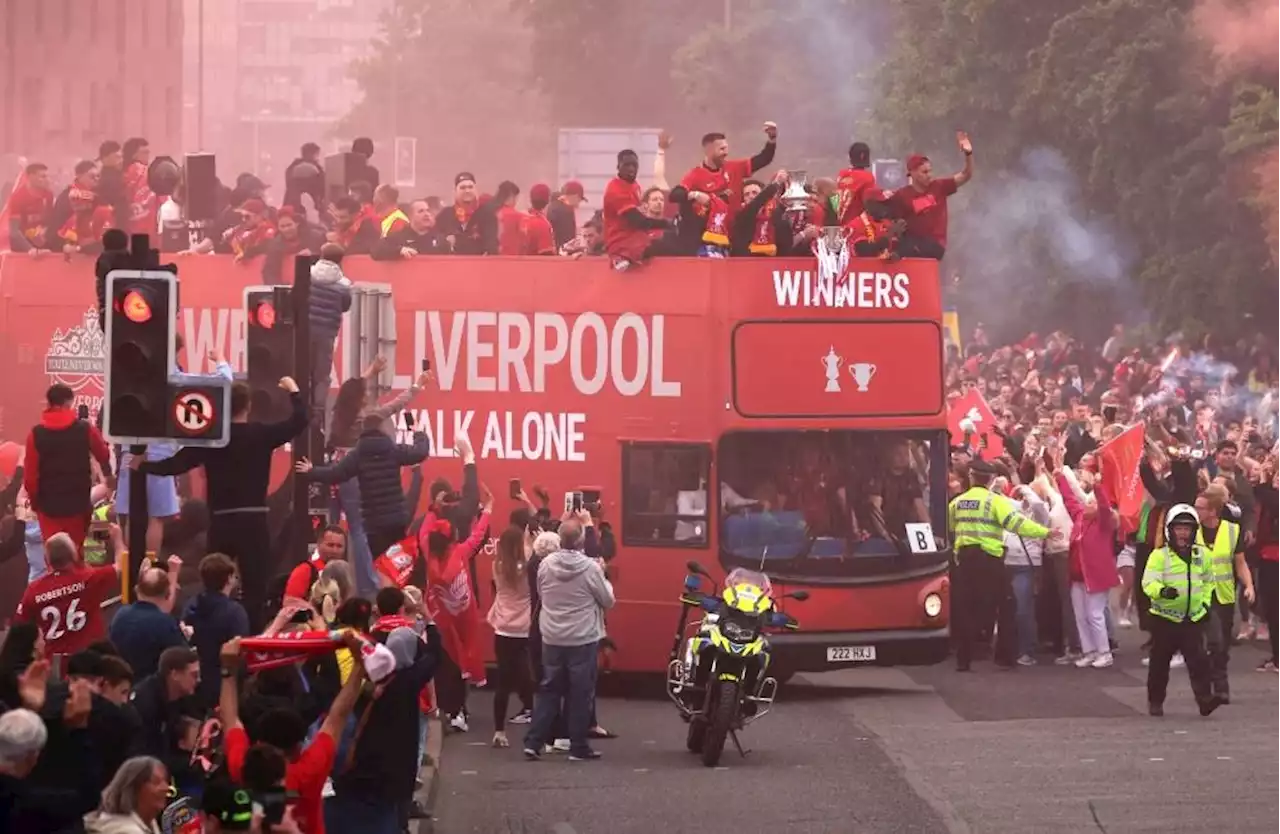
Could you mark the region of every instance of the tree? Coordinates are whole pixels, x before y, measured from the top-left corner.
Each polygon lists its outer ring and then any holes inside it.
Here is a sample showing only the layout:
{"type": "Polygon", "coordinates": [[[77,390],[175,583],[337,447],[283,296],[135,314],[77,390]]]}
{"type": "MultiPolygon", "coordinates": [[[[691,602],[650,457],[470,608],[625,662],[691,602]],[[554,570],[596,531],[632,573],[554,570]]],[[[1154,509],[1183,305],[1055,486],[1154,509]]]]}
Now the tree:
{"type": "Polygon", "coordinates": [[[348,135],[417,136],[419,181],[432,182],[438,193],[448,194],[453,176],[460,170],[474,171],[484,189],[492,189],[503,178],[526,184],[540,178],[550,182],[555,172],[554,137],[545,100],[533,83],[533,42],[522,21],[499,4],[472,4],[459,0],[395,0],[383,19],[383,35],[375,42],[373,54],[352,69],[365,95],[339,128],[348,135]]]}
{"type": "MultiPolygon", "coordinates": [[[[965,276],[967,308],[988,322],[997,317],[1011,329],[1057,325],[1074,301],[1080,330],[1107,325],[1095,310],[1114,309],[1133,318],[1152,318],[1167,329],[1193,322],[1222,329],[1236,325],[1241,309],[1268,310],[1263,326],[1273,326],[1278,297],[1269,258],[1275,254],[1232,174],[1240,154],[1256,163],[1259,148],[1275,146],[1275,84],[1245,93],[1220,72],[1209,49],[1194,35],[1190,0],[1058,0],[1028,4],[1010,0],[896,0],[897,36],[879,79],[882,95],[876,123],[889,142],[911,141],[926,152],[951,152],[943,142],[954,127],[967,126],[977,143],[978,176],[956,202],[948,261],[965,276]]],[[[1260,205],[1256,174],[1249,195],[1260,205]]]]}
{"type": "Polygon", "coordinates": [[[535,33],[539,86],[549,98],[556,122],[563,126],[664,126],[681,138],[670,173],[697,158],[696,137],[715,129],[727,133],[736,152],[754,151],[763,120],[777,121],[781,131],[779,165],[810,170],[811,175],[832,174],[844,163],[846,149],[866,115],[870,90],[864,81],[873,67],[885,17],[873,0],[795,0],[785,4],[763,0],[723,0],[711,4],[669,0],[622,4],[599,0],[516,1],[535,33]]]}

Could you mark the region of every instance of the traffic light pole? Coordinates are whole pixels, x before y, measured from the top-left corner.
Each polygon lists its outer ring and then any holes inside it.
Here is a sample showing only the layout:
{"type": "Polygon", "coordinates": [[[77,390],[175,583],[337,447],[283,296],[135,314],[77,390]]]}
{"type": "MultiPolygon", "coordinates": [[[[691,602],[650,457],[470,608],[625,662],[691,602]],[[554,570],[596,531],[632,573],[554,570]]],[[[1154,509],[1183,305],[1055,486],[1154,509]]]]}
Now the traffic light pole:
{"type": "MultiPolygon", "coordinates": [[[[147,553],[146,535],[149,524],[147,487],[148,477],[132,470],[129,474],[130,490],[128,506],[129,519],[128,530],[128,573],[122,584],[122,603],[133,602],[135,588],[147,553]]],[[[139,269],[159,268],[159,250],[150,249],[147,235],[135,234],[130,238],[130,261],[139,269]]],[[[129,452],[136,458],[145,459],[147,445],[132,445],[129,452]]]]}
{"type": "MultiPolygon", "coordinates": [[[[148,477],[135,470],[129,473],[130,492],[128,506],[129,519],[128,530],[128,575],[122,585],[122,602],[129,603],[133,601],[134,592],[146,554],[146,535],[149,524],[147,486],[148,477]]],[[[136,458],[145,459],[147,447],[143,445],[130,446],[130,454],[136,458]]]]}
{"type": "MultiPolygon", "coordinates": [[[[312,398],[312,383],[310,321],[311,268],[319,259],[315,256],[296,256],[291,298],[294,321],[294,379],[310,410],[312,398]]],[[[313,453],[321,450],[322,444],[313,449],[312,439],[317,435],[316,426],[324,426],[324,415],[322,410],[320,414],[310,414],[310,424],[292,443],[293,511],[292,519],[293,535],[288,538],[293,552],[287,554],[288,564],[300,564],[308,558],[308,546],[312,537],[309,514],[310,482],[296,471],[296,463],[304,456],[316,462],[313,453]]]]}

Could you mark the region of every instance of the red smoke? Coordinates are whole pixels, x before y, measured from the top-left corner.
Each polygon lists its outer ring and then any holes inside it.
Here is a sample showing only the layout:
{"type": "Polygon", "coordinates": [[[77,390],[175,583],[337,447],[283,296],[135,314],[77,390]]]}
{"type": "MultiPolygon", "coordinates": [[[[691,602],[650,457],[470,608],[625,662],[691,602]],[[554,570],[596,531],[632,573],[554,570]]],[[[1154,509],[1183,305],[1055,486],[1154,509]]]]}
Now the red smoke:
{"type": "Polygon", "coordinates": [[[1241,70],[1267,66],[1275,67],[1280,57],[1277,34],[1280,29],[1280,5],[1274,0],[1199,0],[1192,15],[1196,31],[1208,41],[1225,70],[1241,70]]]}

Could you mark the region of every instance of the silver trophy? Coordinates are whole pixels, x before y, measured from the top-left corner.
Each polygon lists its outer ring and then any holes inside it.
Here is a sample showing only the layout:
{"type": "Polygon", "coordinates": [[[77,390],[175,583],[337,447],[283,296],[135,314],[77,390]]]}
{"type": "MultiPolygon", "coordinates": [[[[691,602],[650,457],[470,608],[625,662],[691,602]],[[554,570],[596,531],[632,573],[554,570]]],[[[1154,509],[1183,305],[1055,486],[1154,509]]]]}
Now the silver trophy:
{"type": "Polygon", "coordinates": [[[808,207],[809,195],[805,189],[806,171],[789,171],[789,183],[786,190],[780,198],[785,206],[785,211],[789,213],[796,213],[806,211],[808,207]]]}

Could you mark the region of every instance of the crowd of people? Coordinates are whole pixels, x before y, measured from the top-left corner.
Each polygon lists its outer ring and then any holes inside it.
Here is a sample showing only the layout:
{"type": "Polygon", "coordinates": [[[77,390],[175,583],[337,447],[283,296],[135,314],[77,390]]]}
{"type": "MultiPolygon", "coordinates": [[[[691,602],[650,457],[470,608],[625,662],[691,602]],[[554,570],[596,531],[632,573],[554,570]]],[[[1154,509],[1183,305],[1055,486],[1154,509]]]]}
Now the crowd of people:
{"type": "Polygon", "coordinates": [[[908,185],[891,192],[876,185],[869,146],[858,141],[848,149],[849,166],[835,176],[793,177],[783,170],[761,180],[754,177],[775,160],[778,126],[766,121],[764,147],[750,158],[730,159],[727,138],[716,131],[701,137],[702,160],[673,185],[667,182],[666,154],[674,139],[661,133],[651,187],[639,185],[639,155],[632,149],[617,153],[617,176],[606,188],[601,208],[580,225],[577,215],[587,196],[581,183],[571,179],[555,190],[544,182],[531,185],[521,209],[521,186],[506,179],[484,192],[474,174],[463,171],[454,176],[451,201],[438,196],[403,200],[398,188],[380,181],[371,139],[357,139],[351,149],[358,162],[340,187],[327,181],[319,146],[308,142],[286,172],[286,190],[278,206],[270,202],[267,184],[251,173],[239,174],[233,188],[218,184],[197,202],[216,206],[210,218],[188,216],[193,196],[181,170],[169,157],[154,158],[144,138],[103,142],[96,157],[76,164],[73,180],[58,192],[45,163],[27,162],[8,194],[0,224],[0,251],[76,254],[98,252],[102,232],[112,225],[132,233],[159,234],[166,250],[181,254],[223,253],[243,262],[259,260],[268,283],[280,283],[282,262],[293,254],[317,254],[325,241],[340,246],[344,253],[391,261],[438,255],[512,255],[607,256],[619,271],[657,256],[715,257],[808,255],[823,229],[835,229],[857,255],[887,259],[906,257],[942,259],[947,243],[947,198],[973,176],[973,146],[963,131],[956,136],[965,167],[953,176],[934,177],[932,161],[920,153],[907,159],[908,185]]]}
{"type": "MultiPolygon", "coordinates": [[[[72,412],[63,385],[50,388],[46,413],[1,500],[6,525],[36,528],[35,548],[24,534],[0,559],[26,549],[32,575],[0,650],[0,818],[14,831],[181,831],[203,819],[206,831],[399,832],[425,812],[412,797],[426,749],[427,716],[438,709],[452,731],[469,731],[468,688],[486,683],[476,565],[491,535],[492,495],[478,481],[474,450],[464,434],[454,449],[463,466],[460,490],[435,472],[423,513],[417,512],[427,474],[425,434],[397,445],[387,418],[402,396],[382,405],[367,400],[365,376],[344,383],[329,415],[325,463],[299,462],[304,478],[336,486],[333,522],[319,529],[312,557],[295,566],[276,562],[283,548],[266,522],[285,487],[266,495],[271,451],[307,427],[305,398],[287,378],[296,413],[281,423],[251,423],[247,387],[234,383],[232,443],[219,450],[180,449],[168,459],[117,457],[103,465],[88,453],[103,442],[96,426],[72,412]],[[207,498],[185,500],[181,513],[204,521],[166,524],[161,557],[148,552],[127,603],[105,618],[102,609],[118,595],[130,560],[109,493],[92,509],[95,470],[126,478],[147,476],[149,496],[180,489],[173,477],[197,464],[206,470],[207,498]],[[84,487],[82,500],[49,513],[56,496],[84,487]],[[91,523],[74,527],[65,520],[80,510],[91,523]],[[399,475],[413,469],[407,491],[399,475]]],[[[493,548],[493,603],[486,616],[495,636],[494,747],[508,747],[507,724],[529,724],[525,755],[564,752],[576,762],[600,757],[590,740],[614,737],[595,718],[595,675],[604,614],[614,601],[603,563],[615,548],[611,531],[583,507],[553,519],[546,491],[535,487],[536,503],[524,494],[493,548]]]]}
{"type": "MultiPolygon", "coordinates": [[[[487,683],[482,616],[494,634],[493,747],[509,747],[508,725],[528,725],[519,747],[530,760],[561,751],[577,762],[600,757],[594,740],[615,737],[598,720],[594,692],[613,595],[606,566],[617,548],[610,528],[586,505],[554,517],[545,491],[512,489],[520,507],[500,526],[465,433],[457,441],[461,486],[434,472],[426,434],[398,444],[390,417],[432,383],[429,371],[387,403],[369,394],[378,365],[341,384],[331,404],[324,374],[309,393],[283,378],[293,412],[279,423],[256,422],[247,385],[233,383],[231,441],[224,449],[165,448],[136,459],[111,449],[61,385],[52,386],[19,470],[0,493],[0,560],[26,553],[30,579],[0,651],[0,813],[13,831],[174,832],[198,819],[206,831],[399,832],[424,812],[413,797],[431,711],[456,732],[470,732],[468,690],[487,683]],[[310,426],[323,434],[324,459],[297,465],[304,479],[330,485],[333,508],[308,560],[295,566],[272,561],[291,547],[279,518],[292,499],[290,484],[269,490],[270,456],[310,426]],[[138,576],[127,576],[127,484],[148,478],[148,553],[138,576]],[[492,605],[480,613],[476,562],[493,552],[492,605]],[[178,478],[198,466],[205,471],[205,498],[184,498],[178,478]],[[108,620],[102,611],[124,584],[131,599],[108,620]]],[[[1203,712],[1230,701],[1226,662],[1233,640],[1268,639],[1272,652],[1260,669],[1276,671],[1277,405],[1274,347],[1265,337],[1229,344],[1138,341],[1119,327],[1105,344],[1091,348],[1061,332],[994,347],[981,327],[947,358],[948,402],[979,390],[996,418],[993,431],[952,447],[949,487],[956,504],[953,627],[961,670],[993,640],[996,661],[1010,668],[1035,665],[1047,650],[1060,664],[1101,669],[1114,663],[1115,630],[1135,623],[1151,634],[1151,712],[1161,709],[1169,666],[1185,656],[1203,712]],[[1103,445],[1137,423],[1146,427],[1140,474],[1148,498],[1136,518],[1121,518],[1103,445]],[[1005,535],[968,536],[964,512],[995,506],[1005,535]],[[1172,567],[1197,560],[1215,573],[1194,588],[1172,581],[1172,567]]],[[[921,154],[907,160],[909,184],[890,193],[876,185],[866,144],[849,148],[850,167],[831,178],[754,177],[776,158],[778,127],[765,123],[765,146],[750,158],[731,160],[723,134],[705,135],[702,162],[670,186],[664,172],[671,136],[661,136],[653,187],[640,189],[638,154],[624,149],[597,216],[579,226],[582,184],[533,185],[521,210],[519,186],[506,180],[484,195],[471,172],[457,174],[451,203],[431,197],[405,203],[372,166],[373,142],[357,140],[362,172],[337,195],[325,183],[318,145],[304,145],[278,207],[252,173],[219,190],[214,220],[191,223],[182,172],[157,169],[145,139],[105,143],[57,194],[46,166],[31,161],[8,196],[2,227],[14,252],[92,254],[109,227],[174,239],[177,254],[229,253],[276,282],[289,255],[315,253],[311,317],[314,364],[326,370],[350,295],[342,258],[363,253],[387,261],[449,255],[605,256],[621,271],[658,256],[763,257],[808,253],[815,238],[836,226],[859,257],[943,257],[949,197],[973,174],[972,143],[958,134],[963,170],[937,179],[921,154]]],[[[915,438],[876,445],[847,433],[778,455],[820,472],[828,459],[865,473],[833,501],[826,487],[741,464],[724,475],[752,502],[797,509],[807,535],[858,542],[866,551],[895,538],[902,523],[929,520],[930,447],[915,438]]]]}
{"type": "Polygon", "coordinates": [[[967,424],[963,439],[953,447],[949,487],[953,533],[958,552],[953,600],[958,669],[968,670],[974,649],[994,648],[995,662],[1008,668],[1035,665],[1046,652],[1060,665],[1104,668],[1114,663],[1117,629],[1137,625],[1148,634],[1149,702],[1152,715],[1162,715],[1169,667],[1187,664],[1203,712],[1231,702],[1227,668],[1231,645],[1255,639],[1270,643],[1259,672],[1277,671],[1277,408],[1274,344],[1262,334],[1224,345],[1211,337],[1196,345],[1177,337],[1155,344],[1141,342],[1118,325],[1103,346],[1087,347],[1065,333],[1031,334],[1017,344],[994,346],[980,325],[966,345],[949,356],[947,386],[952,404],[980,391],[995,420],[989,433],[967,424]],[[1108,455],[1105,447],[1137,425],[1144,436],[1132,459],[1108,455]],[[1169,585],[1176,564],[1204,570],[1203,581],[1188,587],[1169,585]],[[1117,487],[1141,496],[1140,509],[1125,516],[1117,487]],[[1106,471],[1110,467],[1136,468],[1136,483],[1129,473],[1106,471]]]}

